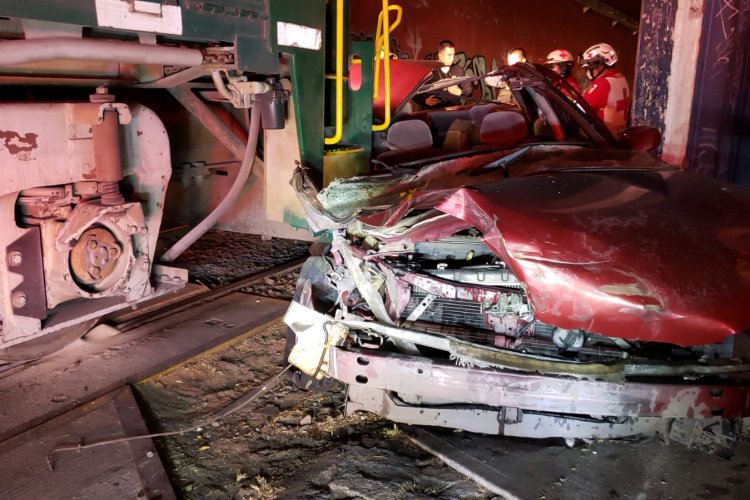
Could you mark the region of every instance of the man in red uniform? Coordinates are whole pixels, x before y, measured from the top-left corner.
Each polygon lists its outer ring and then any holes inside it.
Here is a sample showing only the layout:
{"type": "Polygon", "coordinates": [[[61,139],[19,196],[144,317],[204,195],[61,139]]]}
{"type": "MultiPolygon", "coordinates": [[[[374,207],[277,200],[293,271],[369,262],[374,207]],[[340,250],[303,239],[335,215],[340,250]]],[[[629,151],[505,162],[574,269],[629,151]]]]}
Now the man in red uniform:
{"type": "Polygon", "coordinates": [[[581,91],[580,87],[575,77],[572,73],[572,69],[574,64],[574,57],[570,52],[564,49],[558,49],[548,53],[545,65],[556,73],[576,90],[580,93],[581,91]]]}
{"type": "Polygon", "coordinates": [[[616,137],[626,128],[630,104],[630,93],[627,81],[621,73],[613,67],[618,59],[616,52],[611,46],[605,43],[599,43],[586,50],[582,56],[580,64],[584,68],[591,83],[583,94],[584,98],[592,107],[610,130],[616,137]]]}

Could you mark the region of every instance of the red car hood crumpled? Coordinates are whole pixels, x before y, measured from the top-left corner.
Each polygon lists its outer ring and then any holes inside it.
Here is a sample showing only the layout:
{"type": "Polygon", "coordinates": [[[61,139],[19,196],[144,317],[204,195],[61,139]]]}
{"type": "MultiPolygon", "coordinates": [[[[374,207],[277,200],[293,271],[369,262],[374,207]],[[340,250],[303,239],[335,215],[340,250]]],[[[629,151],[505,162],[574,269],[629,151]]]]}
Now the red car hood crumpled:
{"type": "Polygon", "coordinates": [[[565,329],[582,329],[624,339],[665,342],[686,346],[721,342],[726,336],[750,328],[750,197],[743,188],[675,170],[615,170],[560,172],[505,179],[475,187],[446,190],[434,208],[465,221],[483,232],[486,244],[505,261],[515,274],[524,282],[537,319],[565,329]]]}

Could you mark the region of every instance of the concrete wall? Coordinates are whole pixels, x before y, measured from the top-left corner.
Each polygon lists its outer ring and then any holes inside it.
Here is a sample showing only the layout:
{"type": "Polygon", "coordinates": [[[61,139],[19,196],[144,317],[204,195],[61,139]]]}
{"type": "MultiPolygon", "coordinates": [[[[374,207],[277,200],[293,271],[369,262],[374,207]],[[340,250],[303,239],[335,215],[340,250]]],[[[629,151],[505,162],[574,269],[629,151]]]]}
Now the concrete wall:
{"type": "Polygon", "coordinates": [[[663,134],[662,160],[704,175],[750,185],[750,97],[750,3],[746,0],[644,0],[640,24],[637,75],[634,87],[633,125],[656,126],[663,134]]]}
{"type": "MultiPolygon", "coordinates": [[[[565,48],[576,55],[597,42],[607,42],[614,46],[620,57],[619,68],[632,84],[638,38],[631,30],[619,25],[613,27],[610,20],[592,11],[584,13],[581,4],[573,0],[525,0],[518,2],[500,2],[496,0],[404,0],[390,2],[403,7],[403,20],[391,36],[397,45],[391,49],[403,58],[432,58],[441,39],[451,39],[454,43],[461,63],[469,73],[485,72],[504,64],[507,51],[520,45],[525,48],[530,59],[534,61],[545,57],[548,52],[557,48],[565,48]]],[[[374,35],[378,14],[382,7],[382,0],[357,0],[351,4],[350,29],[357,39],[370,39],[374,35]]],[[[585,81],[585,76],[581,73],[578,78],[585,81]]]]}
{"type": "MultiPolygon", "coordinates": [[[[633,87],[634,102],[631,122],[635,125],[653,126],[663,132],[665,127],[665,114],[668,102],[668,94],[669,80],[673,58],[675,24],[678,7],[678,0],[643,0],[643,14],[640,24],[637,74],[633,87]]],[[[697,29],[700,33],[700,24],[697,29]]],[[[689,118],[689,109],[686,114],[689,118]]]]}
{"type": "Polygon", "coordinates": [[[750,3],[746,0],[705,0],[700,55],[698,62],[686,157],[684,163],[688,169],[705,175],[750,185],[750,165],[746,162],[750,155],[750,125],[750,105],[747,100],[750,87],[750,3]]]}

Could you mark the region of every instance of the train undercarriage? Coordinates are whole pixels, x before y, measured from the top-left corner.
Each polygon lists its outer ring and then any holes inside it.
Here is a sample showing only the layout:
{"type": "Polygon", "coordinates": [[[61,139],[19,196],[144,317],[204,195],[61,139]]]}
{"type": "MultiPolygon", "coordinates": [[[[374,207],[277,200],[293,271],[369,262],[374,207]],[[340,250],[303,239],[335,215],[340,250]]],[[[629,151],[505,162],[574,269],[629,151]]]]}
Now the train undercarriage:
{"type": "MultiPolygon", "coordinates": [[[[102,316],[179,289],[187,283],[187,272],[168,265],[201,234],[216,224],[238,231],[309,239],[303,222],[290,225],[283,219],[294,212],[283,204],[267,202],[266,192],[287,184],[282,169],[265,175],[265,163],[283,163],[290,172],[298,162],[322,160],[322,142],[309,153],[285,145],[300,142],[292,110],[288,113],[292,125],[285,127],[291,73],[314,62],[322,78],[324,3],[315,1],[302,10],[293,2],[252,3],[234,11],[227,5],[185,1],[183,5],[101,0],[86,5],[48,6],[46,1],[2,6],[0,10],[0,165],[0,208],[3,212],[0,251],[0,360],[30,360],[51,352],[86,333],[102,316]],[[160,229],[187,224],[197,228],[174,248],[156,250],[160,229]]],[[[296,99],[298,114],[314,112],[322,102],[313,91],[296,99]]],[[[323,137],[323,119],[307,128],[323,137]]]]}

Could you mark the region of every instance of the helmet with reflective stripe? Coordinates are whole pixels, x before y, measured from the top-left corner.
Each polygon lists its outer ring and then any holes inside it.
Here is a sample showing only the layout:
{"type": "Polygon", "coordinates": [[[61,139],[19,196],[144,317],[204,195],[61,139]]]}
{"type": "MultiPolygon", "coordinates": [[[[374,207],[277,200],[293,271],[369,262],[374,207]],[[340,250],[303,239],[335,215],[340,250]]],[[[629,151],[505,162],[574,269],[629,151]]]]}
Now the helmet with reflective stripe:
{"type": "Polygon", "coordinates": [[[581,66],[586,67],[600,62],[605,64],[607,66],[613,66],[618,60],[617,53],[611,45],[604,43],[598,43],[588,48],[583,54],[580,61],[581,66]]]}
{"type": "Polygon", "coordinates": [[[568,51],[564,49],[558,49],[553,51],[548,54],[546,60],[546,64],[558,64],[567,62],[572,63],[574,62],[574,58],[572,54],[568,51]]]}

